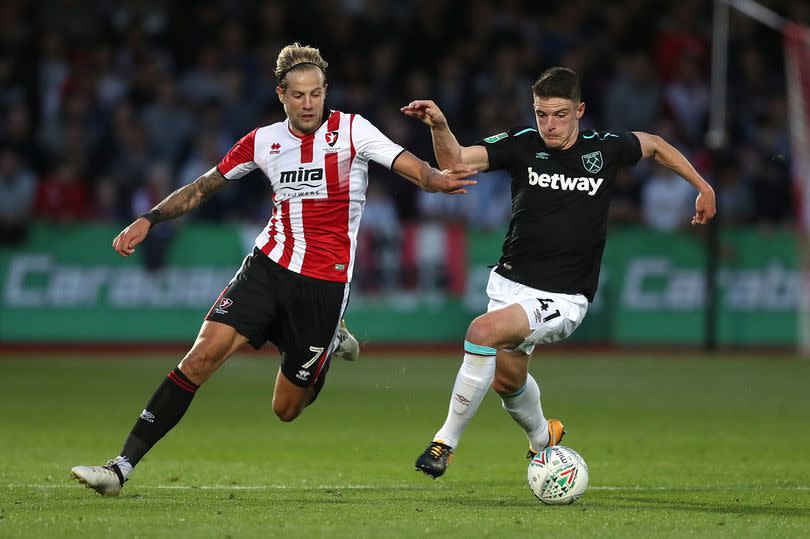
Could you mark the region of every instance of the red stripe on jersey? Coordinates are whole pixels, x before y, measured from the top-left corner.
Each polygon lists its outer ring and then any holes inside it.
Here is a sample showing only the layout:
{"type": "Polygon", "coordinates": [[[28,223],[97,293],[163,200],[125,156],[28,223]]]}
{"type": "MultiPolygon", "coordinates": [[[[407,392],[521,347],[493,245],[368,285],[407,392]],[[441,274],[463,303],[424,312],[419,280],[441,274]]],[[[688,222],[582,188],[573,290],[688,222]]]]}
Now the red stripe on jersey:
{"type": "Polygon", "coordinates": [[[299,138],[301,139],[301,163],[309,163],[313,161],[313,148],[314,134],[309,134],[299,138]]]}
{"type": "Polygon", "coordinates": [[[290,204],[289,200],[286,200],[281,203],[281,228],[284,239],[284,248],[283,253],[278,262],[279,265],[286,268],[288,267],[292,256],[295,240],[292,231],[290,221],[290,204]]]}
{"type": "Polygon", "coordinates": [[[277,216],[278,212],[277,210],[278,208],[275,204],[276,200],[276,196],[274,193],[273,198],[274,205],[273,214],[268,224],[268,239],[266,243],[261,247],[261,251],[268,255],[272,251],[276,244],[276,241],[274,237],[276,233],[277,216]]]}
{"type": "Polygon", "coordinates": [[[217,168],[223,176],[228,177],[228,174],[239,165],[250,163],[254,161],[255,137],[258,127],[247,134],[234,145],[218,164],[217,168]]]}

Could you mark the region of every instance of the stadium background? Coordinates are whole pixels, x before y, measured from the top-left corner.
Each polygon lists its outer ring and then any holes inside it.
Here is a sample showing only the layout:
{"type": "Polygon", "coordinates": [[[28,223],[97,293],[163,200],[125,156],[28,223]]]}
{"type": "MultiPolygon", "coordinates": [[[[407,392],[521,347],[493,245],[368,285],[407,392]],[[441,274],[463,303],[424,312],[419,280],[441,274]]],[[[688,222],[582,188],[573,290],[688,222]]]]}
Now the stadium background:
{"type": "MultiPolygon", "coordinates": [[[[196,3],[139,1],[77,2],[4,2],[0,16],[0,103],[4,120],[0,126],[0,341],[7,343],[185,343],[193,336],[201,318],[271,213],[271,194],[259,171],[223,192],[185,219],[156,227],[134,261],[116,258],[108,243],[124,224],[212,166],[245,131],[283,118],[272,73],[277,52],[291,40],[318,46],[329,63],[327,106],[362,114],[418,156],[433,161],[428,129],[399,113],[399,107],[415,98],[435,98],[463,144],[532,120],[530,85],[543,68],[563,63],[582,75],[586,113],[582,128],[654,131],[681,149],[718,191],[717,339],[721,345],[796,345],[799,274],[797,261],[782,38],[777,32],[732,12],[727,105],[729,144],[724,152],[710,152],[704,143],[710,105],[709,82],[711,3],[701,1],[596,3],[576,0],[547,6],[529,2],[389,2],[337,1],[196,3]]],[[[357,334],[368,343],[455,343],[485,304],[486,265],[496,262],[510,210],[508,180],[500,173],[485,174],[466,198],[429,195],[373,164],[348,318],[357,334]]],[[[620,175],[611,208],[611,228],[599,296],[574,341],[607,344],[700,344],[706,341],[706,233],[688,227],[694,194],[688,185],[647,162],[620,175]]],[[[770,2],[795,21],[808,21],[808,6],[800,2],[770,2]]]]}
{"type": "MultiPolygon", "coordinates": [[[[186,2],[73,0],[30,2],[3,0],[0,11],[0,537],[537,537],[540,533],[578,537],[806,537],[810,535],[809,362],[798,355],[801,260],[789,168],[796,160],[789,150],[783,45],[780,34],[730,9],[726,151],[709,151],[704,142],[709,112],[711,1],[415,1],[186,2]],[[572,340],[536,351],[529,369],[542,386],[544,411],[566,421],[566,442],[589,463],[591,485],[573,507],[543,507],[526,487],[526,438],[489,392],[444,477],[434,482],[413,471],[413,462],[445,416],[465,327],[483,308],[486,265],[497,260],[509,209],[505,178],[486,174],[467,197],[423,196],[406,182],[373,166],[348,323],[365,344],[359,362],[333,364],[326,389],[297,422],[278,423],[269,404],[279,359],[272,347],[232,358],[201,390],[182,422],[146,456],[118,499],[100,499],[67,478],[71,465],[102,463],[113,455],[147,398],[193,339],[202,317],[270,214],[270,195],[260,174],[232,186],[190,216],[155,228],[134,259],[121,259],[109,246],[120,229],[178,186],[206,171],[246,130],[283,118],[270,74],[279,48],[293,40],[320,47],[329,63],[329,106],[364,114],[395,140],[432,162],[429,131],[397,110],[417,96],[437,99],[463,144],[523,122],[531,124],[530,84],[545,66],[569,64],[583,75],[587,126],[659,132],[689,157],[718,191],[717,238],[687,224],[694,199],[686,184],[645,163],[619,176],[599,297],[572,340]],[[706,252],[717,239],[716,352],[706,355],[695,348],[707,340],[706,252]]],[[[785,0],[765,3],[783,16],[808,25],[810,3],[785,0]]]]}

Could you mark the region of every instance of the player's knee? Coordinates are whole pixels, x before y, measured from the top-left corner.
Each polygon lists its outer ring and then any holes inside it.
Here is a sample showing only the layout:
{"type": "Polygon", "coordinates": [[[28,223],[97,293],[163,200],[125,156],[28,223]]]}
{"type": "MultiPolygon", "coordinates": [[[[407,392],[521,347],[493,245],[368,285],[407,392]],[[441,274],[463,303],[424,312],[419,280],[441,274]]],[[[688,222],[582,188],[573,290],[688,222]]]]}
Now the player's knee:
{"type": "Polygon", "coordinates": [[[273,399],[273,410],[277,417],[283,422],[290,422],[297,418],[303,410],[304,406],[295,399],[281,398],[278,397],[273,399]]]}
{"type": "Polygon", "coordinates": [[[496,324],[484,316],[479,316],[469,325],[465,339],[469,342],[477,345],[496,348],[498,343],[497,340],[497,329],[496,324]]]}
{"type": "Polygon", "coordinates": [[[300,414],[302,410],[301,408],[296,406],[283,405],[278,405],[274,404],[273,408],[274,412],[279,419],[283,422],[290,422],[297,418],[300,414]]]}

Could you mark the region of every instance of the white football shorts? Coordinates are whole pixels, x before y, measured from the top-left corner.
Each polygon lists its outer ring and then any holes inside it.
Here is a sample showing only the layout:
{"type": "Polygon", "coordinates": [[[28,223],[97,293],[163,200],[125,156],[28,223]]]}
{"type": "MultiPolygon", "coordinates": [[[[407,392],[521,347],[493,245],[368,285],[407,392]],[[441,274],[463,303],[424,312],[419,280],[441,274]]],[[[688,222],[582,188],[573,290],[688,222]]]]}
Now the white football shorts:
{"type": "Polygon", "coordinates": [[[570,336],[583,320],[588,310],[588,300],[581,294],[574,295],[542,291],[510,280],[497,273],[492,269],[487,286],[488,304],[487,313],[514,304],[519,304],[524,310],[528,319],[531,332],[528,336],[516,349],[525,352],[528,356],[532,353],[536,344],[557,342],[570,336]]]}

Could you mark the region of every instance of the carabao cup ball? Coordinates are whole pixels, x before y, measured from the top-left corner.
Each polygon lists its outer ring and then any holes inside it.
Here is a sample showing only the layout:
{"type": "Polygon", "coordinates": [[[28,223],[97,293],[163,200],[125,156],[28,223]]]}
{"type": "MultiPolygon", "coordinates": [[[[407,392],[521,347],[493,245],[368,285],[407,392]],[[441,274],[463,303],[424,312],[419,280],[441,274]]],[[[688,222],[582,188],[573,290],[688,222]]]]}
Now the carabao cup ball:
{"type": "Polygon", "coordinates": [[[538,453],[531,461],[528,468],[528,484],[535,496],[545,504],[560,505],[574,503],[584,492],[588,486],[589,476],[588,466],[583,458],[575,451],[569,447],[557,445],[549,447],[538,453]]]}

